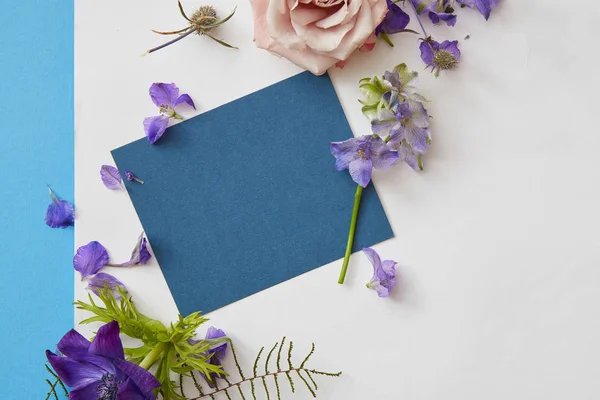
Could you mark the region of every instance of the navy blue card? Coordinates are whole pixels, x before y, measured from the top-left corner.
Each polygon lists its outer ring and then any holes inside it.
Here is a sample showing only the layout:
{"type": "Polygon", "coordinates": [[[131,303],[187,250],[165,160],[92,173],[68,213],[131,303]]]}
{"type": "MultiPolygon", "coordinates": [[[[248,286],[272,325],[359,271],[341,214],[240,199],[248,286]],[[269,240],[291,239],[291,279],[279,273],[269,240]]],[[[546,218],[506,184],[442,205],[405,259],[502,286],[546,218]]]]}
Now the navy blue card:
{"type": "MultiPolygon", "coordinates": [[[[306,72],[168,128],[161,140],[153,146],[144,138],[114,150],[112,154],[120,171],[130,170],[146,183],[127,182],[126,187],[181,314],[186,315],[195,311],[207,313],[340,258],[344,255],[356,186],[347,171],[339,172],[334,169],[334,160],[329,150],[329,142],[350,139],[352,133],[328,76],[317,77],[306,72]]],[[[394,236],[375,190],[371,184],[363,195],[355,241],[355,251],[388,239],[394,236]]]]}

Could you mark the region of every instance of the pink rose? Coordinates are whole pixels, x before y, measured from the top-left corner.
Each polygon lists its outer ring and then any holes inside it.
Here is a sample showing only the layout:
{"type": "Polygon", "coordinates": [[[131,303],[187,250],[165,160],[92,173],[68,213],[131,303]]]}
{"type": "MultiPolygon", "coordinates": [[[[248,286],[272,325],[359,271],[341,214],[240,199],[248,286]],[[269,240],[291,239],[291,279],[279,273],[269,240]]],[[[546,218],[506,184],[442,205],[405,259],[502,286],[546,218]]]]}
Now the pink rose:
{"type": "Polygon", "coordinates": [[[386,0],[250,0],[254,15],[255,41],[258,47],[284,57],[317,75],[325,73],[328,68],[341,61],[345,60],[365,43],[385,16],[388,10],[386,0]]]}

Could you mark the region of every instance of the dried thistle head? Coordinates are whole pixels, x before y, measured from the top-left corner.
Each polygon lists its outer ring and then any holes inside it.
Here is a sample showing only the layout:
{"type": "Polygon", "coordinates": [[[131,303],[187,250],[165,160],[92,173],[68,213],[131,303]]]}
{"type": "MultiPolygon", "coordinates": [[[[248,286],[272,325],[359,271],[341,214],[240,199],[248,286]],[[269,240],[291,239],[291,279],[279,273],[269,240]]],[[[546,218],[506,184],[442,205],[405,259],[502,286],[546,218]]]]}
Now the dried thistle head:
{"type": "Polygon", "coordinates": [[[214,7],[209,5],[204,5],[197,9],[192,15],[189,20],[191,28],[195,30],[197,34],[204,34],[214,29],[218,20],[216,11],[214,7]]]}

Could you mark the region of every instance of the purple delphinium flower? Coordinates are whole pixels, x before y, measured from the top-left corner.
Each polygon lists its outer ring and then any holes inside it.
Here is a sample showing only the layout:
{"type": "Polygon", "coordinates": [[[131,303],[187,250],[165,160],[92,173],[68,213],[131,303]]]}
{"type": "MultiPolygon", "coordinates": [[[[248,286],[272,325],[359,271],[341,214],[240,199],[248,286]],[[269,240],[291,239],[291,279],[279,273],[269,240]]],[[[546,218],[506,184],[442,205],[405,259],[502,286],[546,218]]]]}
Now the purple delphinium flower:
{"type": "Polygon", "coordinates": [[[381,261],[380,256],[372,248],[364,248],[363,251],[373,266],[374,272],[373,276],[367,284],[367,288],[374,289],[378,294],[380,298],[389,297],[390,291],[397,281],[396,276],[395,268],[397,264],[395,261],[389,260],[381,261]]]}
{"type": "Polygon", "coordinates": [[[122,179],[120,174],[117,168],[109,165],[102,165],[101,168],[100,173],[102,181],[107,188],[111,190],[117,190],[122,189],[122,179]]]}
{"type": "Polygon", "coordinates": [[[387,0],[388,12],[383,21],[376,27],[375,33],[378,37],[382,34],[394,34],[402,31],[406,28],[410,21],[410,16],[406,13],[397,5],[391,0],[387,0]]]}
{"type": "Polygon", "coordinates": [[[122,297],[120,292],[119,292],[118,288],[126,289],[125,285],[115,277],[111,275],[106,273],[101,272],[87,278],[88,285],[88,289],[98,296],[100,294],[100,290],[107,288],[111,291],[115,299],[119,299],[122,297]]]}
{"type": "Polygon", "coordinates": [[[449,41],[447,40],[441,43],[437,42],[430,37],[423,39],[420,45],[421,58],[427,66],[432,68],[432,71],[437,78],[441,70],[451,70],[456,66],[461,56],[461,52],[458,48],[458,41],[449,41]]]}
{"type": "Polygon", "coordinates": [[[144,265],[152,258],[152,254],[149,251],[147,247],[147,241],[143,232],[138,239],[136,245],[131,253],[130,260],[124,263],[115,265],[111,264],[111,266],[122,267],[126,267],[143,264],[144,265]]]}
{"type": "MultiPolygon", "coordinates": [[[[213,365],[219,366],[226,355],[227,347],[227,343],[222,343],[213,348],[208,351],[208,362],[213,365]]],[[[208,329],[205,336],[205,340],[215,339],[222,338],[227,335],[221,330],[211,326],[208,329]]],[[[215,379],[220,378],[219,374],[215,373],[211,373],[208,377],[204,374],[201,374],[211,388],[216,388],[215,379]]],[[[192,345],[196,345],[202,341],[191,339],[188,341],[192,345]]]]}
{"type": "Polygon", "coordinates": [[[168,126],[170,118],[183,119],[175,110],[175,107],[183,103],[186,103],[195,109],[195,105],[189,94],[179,94],[179,88],[173,83],[169,84],[165,83],[153,83],[149,90],[150,97],[159,110],[162,115],[145,118],[143,124],[146,135],[149,141],[153,144],[161,138],[168,126]]]}
{"type": "Polygon", "coordinates": [[[46,225],[52,228],[65,228],[74,224],[74,209],[71,203],[68,202],[57,197],[48,185],[49,194],[52,200],[46,211],[45,220],[46,225]]]}
{"type": "Polygon", "coordinates": [[[437,24],[441,21],[445,22],[449,26],[455,26],[457,18],[451,4],[451,0],[431,0],[427,1],[417,0],[411,0],[417,12],[422,15],[426,13],[432,23],[437,24]]]}
{"type": "Polygon", "coordinates": [[[87,278],[95,274],[103,267],[109,263],[109,256],[107,251],[98,241],[92,241],[86,245],[79,247],[73,260],[74,269],[79,272],[80,272],[82,280],[87,278]]]}
{"type": "Polygon", "coordinates": [[[57,349],[63,356],[59,356],[48,350],[46,352],[47,358],[54,370],[64,383],[72,389],[69,395],[69,400],[86,400],[99,399],[115,400],[119,399],[128,400],[155,400],[154,389],[160,387],[160,383],[150,372],[135,364],[124,360],[124,351],[119,335],[119,327],[117,322],[113,321],[103,326],[99,329],[95,338],[91,343],[76,331],[72,330],[65,334],[58,344],[57,349]]]}
{"type": "Polygon", "coordinates": [[[378,135],[366,135],[358,138],[354,138],[341,142],[334,142],[330,144],[330,149],[332,154],[336,159],[335,166],[336,170],[340,171],[348,169],[353,180],[362,187],[366,187],[370,181],[373,168],[384,170],[388,169],[398,161],[398,153],[387,145],[378,135]]]}
{"type": "Polygon", "coordinates": [[[129,181],[133,181],[137,182],[141,184],[144,184],[144,182],[133,174],[131,171],[127,170],[125,170],[126,179],[129,181]]]}
{"type": "Polygon", "coordinates": [[[457,0],[457,2],[463,5],[472,8],[476,8],[484,16],[486,20],[490,17],[492,9],[499,4],[500,0],[457,0]]]}

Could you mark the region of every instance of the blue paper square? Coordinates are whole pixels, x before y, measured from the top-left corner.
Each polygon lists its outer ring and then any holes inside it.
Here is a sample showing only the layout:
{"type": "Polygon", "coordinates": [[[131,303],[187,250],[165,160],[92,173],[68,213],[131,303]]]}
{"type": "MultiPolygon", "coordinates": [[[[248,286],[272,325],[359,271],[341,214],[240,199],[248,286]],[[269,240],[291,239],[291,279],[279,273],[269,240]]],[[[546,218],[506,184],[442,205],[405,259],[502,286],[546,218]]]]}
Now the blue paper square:
{"type": "MultiPolygon", "coordinates": [[[[352,134],[329,77],[316,77],[309,73],[303,73],[169,128],[159,142],[153,146],[144,138],[115,150],[112,154],[120,171],[130,170],[146,183],[127,182],[127,189],[181,314],[185,315],[200,310],[207,313],[342,257],[344,253],[356,186],[347,172],[336,172],[328,143],[351,138],[352,134]]],[[[389,239],[393,234],[374,187],[370,185],[363,195],[354,250],[389,239]]]]}

